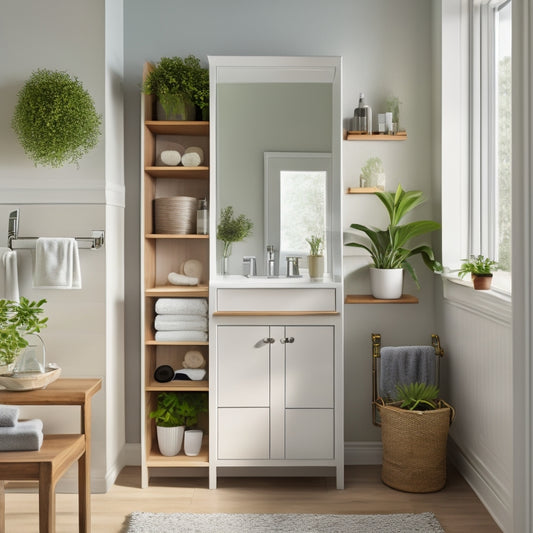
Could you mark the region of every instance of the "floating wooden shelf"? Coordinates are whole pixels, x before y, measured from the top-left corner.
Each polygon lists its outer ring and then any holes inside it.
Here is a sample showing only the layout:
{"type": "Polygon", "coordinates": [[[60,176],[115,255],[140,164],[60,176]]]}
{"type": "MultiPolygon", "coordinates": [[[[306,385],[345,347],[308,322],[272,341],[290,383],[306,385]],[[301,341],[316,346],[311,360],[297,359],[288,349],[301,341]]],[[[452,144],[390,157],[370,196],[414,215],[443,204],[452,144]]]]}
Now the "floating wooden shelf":
{"type": "Polygon", "coordinates": [[[346,140],[351,141],[403,141],[407,140],[407,132],[401,131],[394,135],[391,135],[379,133],[374,133],[371,135],[364,133],[357,132],[353,131],[348,131],[346,136],[346,140]]]}
{"type": "Polygon", "coordinates": [[[351,187],[347,189],[347,194],[372,194],[378,192],[383,192],[383,189],[381,189],[377,187],[351,187]]]}
{"type": "Polygon", "coordinates": [[[367,294],[355,294],[351,295],[347,295],[345,298],[345,303],[348,304],[417,304],[419,301],[417,297],[407,294],[403,294],[401,298],[397,299],[379,299],[375,298],[371,295],[367,294]]]}

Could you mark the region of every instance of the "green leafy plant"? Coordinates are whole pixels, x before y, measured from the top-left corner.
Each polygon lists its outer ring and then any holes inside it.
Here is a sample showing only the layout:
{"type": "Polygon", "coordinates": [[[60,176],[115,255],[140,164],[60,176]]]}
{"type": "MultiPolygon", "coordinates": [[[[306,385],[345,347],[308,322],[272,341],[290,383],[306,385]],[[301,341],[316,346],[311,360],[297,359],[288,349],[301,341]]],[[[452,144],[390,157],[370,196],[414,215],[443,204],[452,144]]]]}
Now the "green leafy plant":
{"type": "Polygon", "coordinates": [[[438,406],[438,402],[439,390],[437,386],[416,382],[396,386],[396,400],[402,402],[399,408],[410,410],[435,410],[438,406]]]}
{"type": "Polygon", "coordinates": [[[172,427],[181,426],[192,427],[198,424],[198,417],[200,413],[204,413],[208,411],[208,398],[207,393],[201,392],[163,392],[158,395],[156,409],[149,414],[150,418],[155,419],[156,425],[164,427],[172,427]]]}
{"type": "Polygon", "coordinates": [[[388,112],[392,112],[392,119],[393,123],[399,124],[399,107],[401,103],[397,96],[389,96],[386,101],[386,108],[388,112]]]}
{"type": "Polygon", "coordinates": [[[243,214],[236,217],[235,218],[232,205],[221,210],[220,220],[217,229],[217,239],[222,241],[224,246],[223,251],[224,257],[228,257],[231,252],[231,247],[232,243],[241,241],[251,235],[253,228],[253,222],[243,214]]]}
{"type": "Polygon", "coordinates": [[[400,224],[404,217],[423,202],[424,198],[421,191],[404,191],[400,184],[395,193],[387,192],[379,192],[375,193],[387,210],[389,217],[389,223],[386,229],[380,229],[356,223],[349,227],[365,234],[369,240],[362,242],[349,242],[345,245],[364,249],[370,253],[374,266],[379,269],[389,269],[406,268],[419,288],[419,282],[415,271],[408,260],[417,255],[421,256],[426,266],[431,270],[437,272],[442,271],[442,265],[435,259],[433,249],[427,245],[420,245],[413,248],[407,247],[412,238],[440,229],[440,223],[428,220],[415,221],[405,224],[400,224]]]}
{"type": "Polygon", "coordinates": [[[96,146],[100,134],[101,116],[96,112],[93,100],[79,80],[65,72],[40,69],[34,72],[18,94],[18,101],[11,124],[26,154],[38,165],[60,167],[67,163],[78,165],[78,160],[96,146]]]}
{"type": "Polygon", "coordinates": [[[312,237],[306,238],[306,240],[310,247],[310,254],[308,255],[314,256],[318,256],[322,255],[323,251],[323,240],[321,237],[314,235],[310,236],[312,237]]]}
{"type": "Polygon", "coordinates": [[[184,58],[178,57],[163,57],[155,67],[147,76],[143,85],[143,93],[156,95],[167,114],[183,112],[183,99],[188,100],[203,110],[209,103],[209,74],[208,69],[202,67],[198,58],[192,54],[184,58]]]}
{"type": "Polygon", "coordinates": [[[28,342],[24,337],[25,334],[37,333],[47,325],[48,318],[39,316],[45,311],[42,307],[47,300],[43,299],[37,302],[31,301],[24,297],[20,297],[20,302],[2,299],[0,301],[0,364],[6,365],[13,363],[19,354],[28,346],[28,342]]]}
{"type": "Polygon", "coordinates": [[[361,169],[361,177],[367,180],[367,183],[370,183],[373,177],[380,173],[384,173],[384,169],[382,161],[379,157],[374,157],[368,159],[365,164],[361,169]]]}
{"type": "Polygon", "coordinates": [[[494,269],[496,269],[498,265],[497,262],[489,258],[487,258],[482,255],[478,255],[476,256],[472,255],[469,259],[462,259],[463,263],[458,273],[459,277],[464,278],[467,273],[478,275],[491,275],[494,269]]]}

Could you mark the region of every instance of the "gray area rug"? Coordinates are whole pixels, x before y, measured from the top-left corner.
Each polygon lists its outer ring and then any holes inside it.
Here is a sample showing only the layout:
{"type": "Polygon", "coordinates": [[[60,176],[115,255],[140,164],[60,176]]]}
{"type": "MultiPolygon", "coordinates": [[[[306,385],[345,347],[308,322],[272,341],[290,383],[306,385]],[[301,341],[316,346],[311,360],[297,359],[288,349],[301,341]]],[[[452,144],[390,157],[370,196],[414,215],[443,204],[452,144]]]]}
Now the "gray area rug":
{"type": "Polygon", "coordinates": [[[373,515],[294,514],[192,514],[180,513],[172,514],[133,512],[126,519],[124,533],[269,533],[273,532],[290,533],[445,533],[433,513],[373,515]]]}

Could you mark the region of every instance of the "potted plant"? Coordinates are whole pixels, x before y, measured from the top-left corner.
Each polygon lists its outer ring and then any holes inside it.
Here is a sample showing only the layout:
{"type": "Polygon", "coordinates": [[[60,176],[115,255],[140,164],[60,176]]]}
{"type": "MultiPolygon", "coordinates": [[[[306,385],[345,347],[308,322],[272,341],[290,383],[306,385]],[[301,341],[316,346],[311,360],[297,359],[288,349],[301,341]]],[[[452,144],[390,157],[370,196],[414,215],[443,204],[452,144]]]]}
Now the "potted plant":
{"type": "Polygon", "coordinates": [[[492,273],[495,268],[497,268],[497,262],[489,258],[487,258],[482,255],[476,255],[478,256],[471,255],[469,259],[462,259],[463,263],[458,273],[459,277],[464,278],[468,272],[470,273],[474,288],[477,290],[486,290],[490,289],[493,275],[492,273]]]}
{"type": "Polygon", "coordinates": [[[309,275],[311,279],[318,280],[323,279],[324,269],[323,240],[320,236],[312,235],[311,237],[306,239],[310,247],[310,252],[308,256],[308,263],[309,275]]]}
{"type": "Polygon", "coordinates": [[[442,272],[442,265],[435,259],[433,249],[427,245],[420,245],[410,248],[409,243],[413,238],[436,230],[440,228],[440,224],[430,220],[423,220],[400,224],[404,217],[424,201],[422,191],[404,191],[400,184],[395,193],[387,192],[379,192],[375,193],[387,210],[389,217],[389,223],[386,229],[380,229],[356,223],[350,227],[365,234],[368,239],[362,242],[347,242],[347,246],[363,248],[370,253],[373,263],[370,270],[372,293],[375,298],[386,299],[397,299],[401,297],[403,285],[403,268],[408,271],[419,288],[419,282],[415,271],[408,259],[417,255],[421,256],[426,266],[434,272],[442,272]]]}
{"type": "Polygon", "coordinates": [[[143,93],[156,95],[158,105],[158,120],[195,120],[196,116],[195,104],[202,110],[206,110],[209,103],[209,77],[208,70],[201,67],[199,59],[192,55],[183,58],[179,57],[163,58],[147,76],[143,84],[143,93]]]}
{"type": "MultiPolygon", "coordinates": [[[[40,317],[44,311],[43,306],[47,300],[31,301],[22,296],[19,302],[8,300],[0,299],[0,370],[0,374],[10,373],[16,365],[22,370],[25,366],[24,361],[19,361],[22,357],[26,348],[35,340],[31,338],[47,326],[48,317],[40,317]]],[[[44,360],[42,366],[40,362],[27,361],[25,365],[36,364],[40,371],[44,373],[44,360]]],[[[38,342],[42,343],[42,339],[38,336],[38,342]]],[[[42,352],[44,357],[44,346],[42,352]]]]}
{"type": "Polygon", "coordinates": [[[198,422],[198,415],[202,412],[207,412],[207,396],[205,393],[191,392],[163,392],[158,395],[156,409],[150,412],[149,417],[155,420],[158,444],[161,454],[165,456],[172,456],[176,455],[180,452],[182,445],[186,427],[195,426],[198,422]]]}
{"type": "Polygon", "coordinates": [[[60,167],[67,163],[78,164],[79,159],[96,146],[100,134],[101,116],[96,112],[93,100],[77,78],[70,76],[65,72],[40,69],[34,72],[18,94],[18,101],[11,124],[26,154],[38,165],[60,167]]]}
{"type": "Polygon", "coordinates": [[[385,174],[383,164],[380,158],[374,157],[367,160],[365,164],[361,169],[360,180],[360,187],[375,187],[382,190],[385,190],[385,174]]]}
{"type": "Polygon", "coordinates": [[[239,242],[251,235],[253,228],[253,222],[243,214],[236,217],[235,218],[232,205],[221,210],[220,220],[217,227],[217,239],[223,241],[223,259],[222,274],[228,274],[228,260],[231,253],[231,247],[234,242],[239,242]]]}
{"type": "Polygon", "coordinates": [[[393,131],[395,133],[397,133],[399,129],[399,107],[401,103],[397,96],[389,96],[386,101],[386,110],[392,113],[393,131]]]}
{"type": "Polygon", "coordinates": [[[396,386],[397,395],[396,402],[387,404],[381,400],[377,402],[381,420],[383,450],[382,479],[385,484],[402,491],[419,493],[436,491],[442,489],[446,482],[446,449],[449,427],[455,416],[455,409],[440,398],[438,386],[421,383],[410,383],[396,386]]]}

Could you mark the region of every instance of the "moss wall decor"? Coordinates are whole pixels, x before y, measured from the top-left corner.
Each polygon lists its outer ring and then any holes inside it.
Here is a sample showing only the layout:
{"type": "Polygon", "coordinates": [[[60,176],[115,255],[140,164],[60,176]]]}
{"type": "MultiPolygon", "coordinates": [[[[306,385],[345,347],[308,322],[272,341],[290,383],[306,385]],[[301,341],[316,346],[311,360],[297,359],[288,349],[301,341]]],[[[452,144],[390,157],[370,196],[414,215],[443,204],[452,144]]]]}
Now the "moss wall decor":
{"type": "Polygon", "coordinates": [[[68,164],[75,164],[97,144],[100,134],[101,116],[96,112],[93,100],[79,80],[65,72],[40,69],[33,73],[18,94],[18,100],[12,121],[12,126],[26,154],[34,161],[35,165],[58,167],[68,164]]]}

